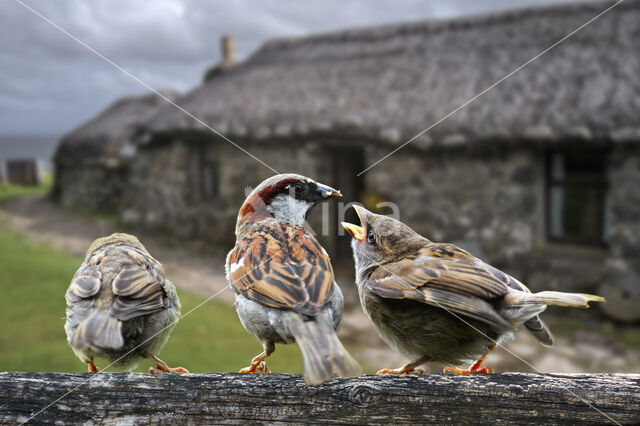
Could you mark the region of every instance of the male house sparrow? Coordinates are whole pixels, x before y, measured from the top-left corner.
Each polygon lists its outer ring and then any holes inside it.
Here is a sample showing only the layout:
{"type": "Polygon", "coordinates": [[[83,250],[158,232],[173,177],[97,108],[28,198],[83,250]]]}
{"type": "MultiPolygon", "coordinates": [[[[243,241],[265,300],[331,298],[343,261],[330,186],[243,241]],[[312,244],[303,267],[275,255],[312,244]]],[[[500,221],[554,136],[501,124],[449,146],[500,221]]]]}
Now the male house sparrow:
{"type": "Polygon", "coordinates": [[[109,236],[97,239],[89,247],[84,261],[76,273],[66,293],[66,319],[65,328],[68,342],[77,357],[87,364],[89,372],[99,371],[94,362],[94,357],[102,357],[121,366],[131,365],[138,357],[148,358],[157,363],[157,368],[150,368],[150,373],[173,372],[189,372],[182,367],[170,368],[156,356],[164,345],[180,315],[180,303],[174,286],[166,277],[162,265],[151,256],[135,236],[121,233],[115,233],[109,236]]]}
{"type": "Polygon", "coordinates": [[[249,194],[239,211],[236,227],[237,243],[227,256],[226,271],[230,286],[236,294],[235,305],[240,320],[246,330],[262,343],[264,352],[253,358],[250,366],[240,371],[246,373],[269,372],[264,361],[275,349],[275,343],[298,344],[303,355],[306,384],[319,384],[335,376],[353,376],[359,374],[361,368],[342,345],[336,333],[341,322],[343,310],[343,296],[334,278],[329,256],[312,235],[303,228],[304,221],[318,201],[341,196],[337,190],[297,174],[282,174],[268,178],[249,194]]]}
{"type": "Polygon", "coordinates": [[[590,301],[604,302],[603,298],[593,295],[545,291],[533,294],[520,282],[452,244],[432,242],[396,219],[372,213],[361,207],[355,206],[362,226],[346,223],[341,224],[351,235],[356,271],[356,282],[362,307],[382,339],[394,349],[412,361],[399,369],[381,369],[377,374],[423,374],[415,368],[427,362],[439,362],[455,366],[466,360],[477,360],[467,369],[445,368],[445,373],[450,371],[462,374],[485,374],[494,371],[489,367],[482,367],[482,362],[501,340],[512,335],[513,331],[522,324],[544,345],[553,346],[553,339],[550,332],[538,316],[549,305],[587,308],[590,301]]]}

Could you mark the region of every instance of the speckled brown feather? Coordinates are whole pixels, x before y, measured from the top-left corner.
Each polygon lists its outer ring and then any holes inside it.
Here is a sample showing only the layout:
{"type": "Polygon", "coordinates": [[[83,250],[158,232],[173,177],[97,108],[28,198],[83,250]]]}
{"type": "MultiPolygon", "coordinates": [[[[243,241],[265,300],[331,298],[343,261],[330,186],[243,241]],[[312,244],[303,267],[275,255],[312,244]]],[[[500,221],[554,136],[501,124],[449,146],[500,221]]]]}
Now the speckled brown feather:
{"type": "Polygon", "coordinates": [[[329,257],[314,237],[301,227],[269,220],[262,220],[258,226],[238,241],[229,259],[230,265],[239,265],[229,272],[234,290],[253,300],[275,308],[289,309],[307,316],[316,316],[329,301],[333,292],[333,272],[329,257]]]}
{"type": "Polygon", "coordinates": [[[179,305],[175,291],[165,277],[162,265],[154,259],[134,237],[116,234],[118,237],[108,241],[101,239],[90,247],[85,260],[76,273],[65,295],[66,301],[67,321],[75,332],[71,341],[72,346],[79,348],[89,345],[106,347],[115,349],[123,345],[118,321],[124,321],[140,316],[155,313],[165,308],[169,304],[167,297],[176,298],[175,303],[179,305]],[[84,326],[78,327],[82,322],[91,318],[84,326]],[[100,315],[96,316],[95,311],[99,311],[100,315]]]}
{"type": "Polygon", "coordinates": [[[485,322],[499,328],[508,328],[509,324],[496,312],[490,301],[507,294],[506,275],[490,268],[467,252],[451,244],[428,243],[414,254],[382,265],[373,271],[367,283],[367,289],[380,297],[393,298],[405,298],[420,301],[448,309],[485,322]]]}

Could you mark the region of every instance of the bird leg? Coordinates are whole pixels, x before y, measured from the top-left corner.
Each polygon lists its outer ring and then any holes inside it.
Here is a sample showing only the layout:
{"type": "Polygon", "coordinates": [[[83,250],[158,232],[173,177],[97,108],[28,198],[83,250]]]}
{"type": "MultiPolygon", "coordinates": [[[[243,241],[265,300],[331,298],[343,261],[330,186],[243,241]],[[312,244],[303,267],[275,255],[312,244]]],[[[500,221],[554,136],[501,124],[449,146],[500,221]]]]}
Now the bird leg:
{"type": "Polygon", "coordinates": [[[186,368],[180,367],[171,368],[163,361],[154,355],[149,355],[146,357],[157,363],[157,368],[150,367],[149,372],[151,374],[162,374],[163,372],[168,373],[190,373],[186,368]]]}
{"type": "Polygon", "coordinates": [[[254,374],[258,372],[267,373],[271,373],[271,372],[266,365],[265,359],[275,350],[275,345],[272,343],[265,343],[264,346],[264,351],[252,359],[250,366],[244,368],[239,371],[241,373],[249,373],[254,374]]]}
{"type": "Polygon", "coordinates": [[[489,366],[482,367],[483,361],[487,358],[488,354],[496,348],[495,344],[487,346],[488,352],[483,355],[480,359],[474,362],[471,366],[466,369],[462,369],[455,367],[448,367],[443,369],[443,373],[453,372],[461,375],[480,374],[493,374],[494,372],[493,368],[489,366]]]}
{"type": "Polygon", "coordinates": [[[408,374],[420,376],[424,374],[424,370],[417,370],[414,368],[429,361],[429,357],[423,357],[415,361],[407,364],[402,367],[395,369],[383,369],[379,370],[376,374],[381,375],[385,375],[389,374],[396,375],[404,375],[408,374]]]}
{"type": "Polygon", "coordinates": [[[85,361],[88,366],[88,372],[92,372],[93,373],[98,372],[101,370],[94,364],[93,360],[88,360],[90,361],[85,361]]]}

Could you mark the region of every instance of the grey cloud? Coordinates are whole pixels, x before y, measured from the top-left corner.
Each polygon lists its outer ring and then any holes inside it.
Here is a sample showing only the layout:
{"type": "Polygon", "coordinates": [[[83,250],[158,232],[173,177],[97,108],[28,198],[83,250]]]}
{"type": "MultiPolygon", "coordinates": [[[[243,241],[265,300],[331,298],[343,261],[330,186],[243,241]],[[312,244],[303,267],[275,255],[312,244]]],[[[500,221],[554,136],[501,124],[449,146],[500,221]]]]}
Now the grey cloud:
{"type": "MultiPolygon", "coordinates": [[[[462,0],[443,2],[410,0],[398,1],[377,1],[357,0],[346,2],[335,0],[311,2],[279,1],[275,0],[218,2],[195,0],[164,0],[160,1],[126,0],[68,1],[24,0],[33,8],[155,88],[171,88],[184,91],[199,83],[205,69],[219,60],[219,39],[224,33],[235,37],[239,58],[245,58],[267,39],[284,36],[293,36],[345,28],[420,19],[439,18],[503,9],[516,6],[550,3],[554,0],[462,0]]],[[[117,98],[126,94],[147,92],[145,88],[30,12],[13,0],[3,0],[0,6],[0,133],[58,133],[67,131],[90,117],[117,98]]]]}

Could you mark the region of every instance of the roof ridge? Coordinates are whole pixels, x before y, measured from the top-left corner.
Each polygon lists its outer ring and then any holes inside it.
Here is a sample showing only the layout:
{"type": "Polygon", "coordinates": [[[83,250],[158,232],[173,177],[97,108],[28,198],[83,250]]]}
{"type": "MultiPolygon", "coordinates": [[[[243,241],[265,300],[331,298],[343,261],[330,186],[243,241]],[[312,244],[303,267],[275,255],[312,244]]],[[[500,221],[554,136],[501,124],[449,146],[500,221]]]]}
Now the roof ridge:
{"type": "MultiPolygon", "coordinates": [[[[544,15],[561,13],[572,14],[578,11],[592,11],[596,13],[600,12],[616,2],[615,0],[588,0],[571,3],[527,6],[518,8],[454,17],[405,21],[326,31],[300,36],[290,36],[278,37],[268,40],[247,59],[249,60],[264,50],[324,41],[340,41],[369,39],[383,39],[391,35],[430,32],[436,32],[454,29],[473,29],[483,26],[499,23],[508,23],[518,20],[535,18],[544,15]]],[[[640,6],[640,1],[634,0],[628,0],[620,4],[617,8],[629,8],[640,6]]]]}

